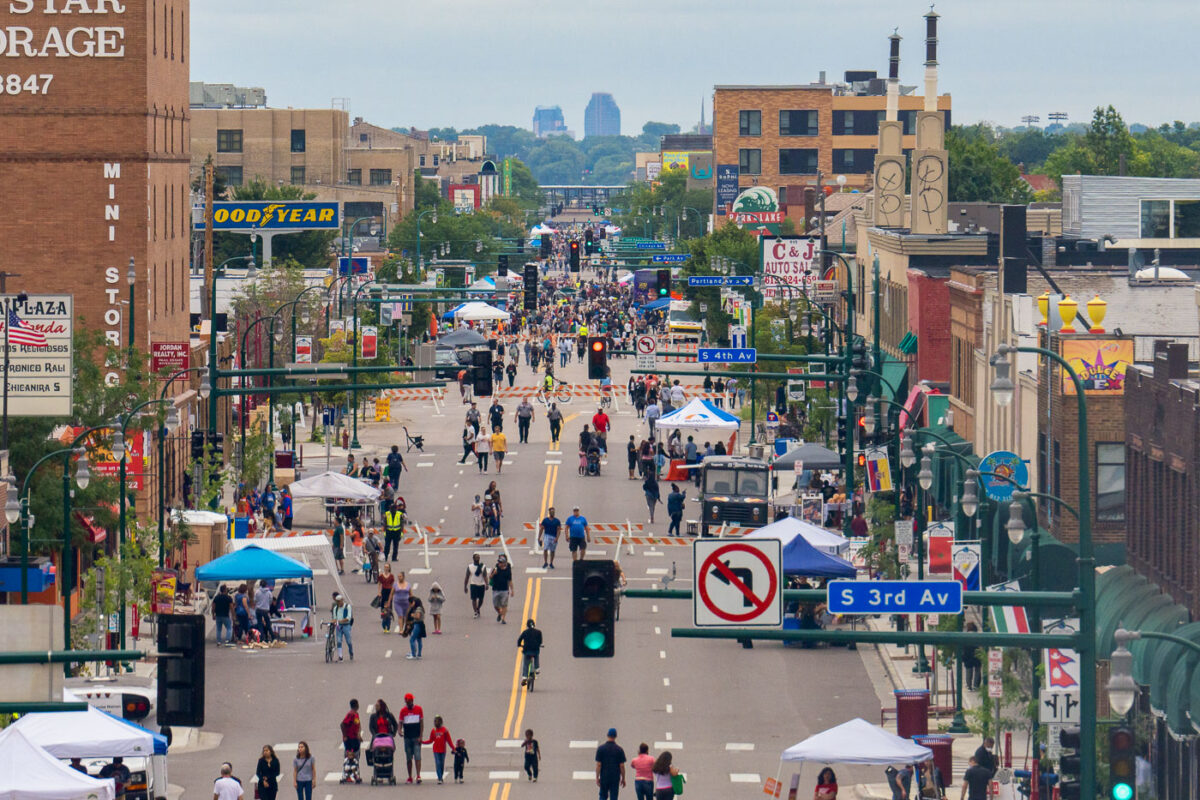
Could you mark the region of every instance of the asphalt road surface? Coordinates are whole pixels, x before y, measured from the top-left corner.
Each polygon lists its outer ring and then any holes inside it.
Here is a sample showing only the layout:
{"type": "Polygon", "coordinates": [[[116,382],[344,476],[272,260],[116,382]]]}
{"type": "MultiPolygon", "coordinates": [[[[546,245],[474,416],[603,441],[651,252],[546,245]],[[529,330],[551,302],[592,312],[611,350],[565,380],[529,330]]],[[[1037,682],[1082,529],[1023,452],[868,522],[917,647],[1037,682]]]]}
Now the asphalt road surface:
{"type": "MultiPolygon", "coordinates": [[[[577,476],[577,433],[596,411],[595,401],[581,397],[568,404],[561,448],[551,445],[543,407],[538,405],[529,444],[517,444],[514,399],[504,399],[511,452],[501,474],[480,475],[474,463],[458,464],[464,407],[453,389],[444,408],[422,399],[394,403],[393,423],[359,424],[365,455],[380,455],[393,443],[405,446],[401,423],[426,436],[425,453],[409,452],[400,491],[417,523],[436,527],[443,543],[431,546],[426,573],[423,547],[407,539],[394,569],[407,571],[416,595],[426,598],[434,580],[446,591],[442,634],[427,637],[422,660],[407,660],[408,640],[383,633],[369,604],[377,589],[348,571],[345,580],[356,613],[354,662],[324,663],[321,640],[297,640],[285,648],[265,651],[213,647],[208,653],[207,723],[198,745],[171,756],[170,778],[188,800],[208,797],[222,761],[231,761],[247,789],[262,745],[274,744],[286,768],[280,797],[292,797],[290,764],[298,741],[308,741],[316,760],[317,799],[393,795],[396,787],[342,786],[339,723],[352,696],[366,708],[382,697],[395,711],[410,691],[425,711],[426,733],[439,713],[454,738],[465,739],[470,756],[465,785],[436,785],[431,751],[424,749],[422,790],[449,798],[595,797],[594,751],[611,725],[630,760],[644,741],[654,755],[667,748],[687,778],[687,795],[702,798],[761,796],[763,779],[777,775],[780,751],[806,736],[857,716],[876,721],[880,705],[862,660],[874,653],[836,648],[798,649],[763,643],[746,650],[733,641],[672,639],[670,629],[691,625],[691,602],[623,599],[614,659],[575,660],[571,657],[570,555],[560,543],[557,570],[543,571],[531,525],[553,504],[564,521],[576,504],[593,525],[646,525],[637,535],[665,536],[668,520],[663,506],[649,527],[640,483],[626,477],[624,441],[645,431],[621,393],[609,441],[615,452],[599,478],[577,476]],[[474,620],[462,581],[473,551],[484,551],[485,563],[494,564],[500,548],[444,541],[472,535],[471,500],[494,478],[501,488],[505,512],[503,530],[514,565],[515,589],[506,626],[498,623],[487,601],[483,617],[474,620]],[[534,618],[545,635],[541,676],[532,695],[519,687],[516,640],[527,618],[534,618]],[[527,783],[517,742],[532,727],[543,755],[539,782],[527,783]]],[[[632,587],[648,587],[677,570],[673,588],[690,588],[691,548],[685,544],[635,544],[618,555],[632,587]]],[[[323,527],[319,504],[299,502],[296,527],[323,527]]],[[[878,769],[838,769],[841,784],[883,781],[878,769]]],[[[333,579],[318,574],[316,584],[326,620],[333,579]]],[[[576,360],[558,374],[586,386],[585,367],[576,360]]],[[[614,383],[624,385],[633,359],[613,359],[614,383]]],[[[307,471],[323,467],[324,449],[309,444],[307,471]]],[[[596,542],[588,557],[617,557],[615,543],[596,542]]],[[[523,362],[517,384],[532,387],[535,377],[523,362]]],[[[800,797],[808,794],[815,772],[802,780],[800,797]]],[[[333,469],[345,462],[345,451],[334,449],[333,469]]],[[[634,797],[631,770],[622,797],[634,797]]],[[[402,752],[396,770],[404,782],[402,752]]]]}

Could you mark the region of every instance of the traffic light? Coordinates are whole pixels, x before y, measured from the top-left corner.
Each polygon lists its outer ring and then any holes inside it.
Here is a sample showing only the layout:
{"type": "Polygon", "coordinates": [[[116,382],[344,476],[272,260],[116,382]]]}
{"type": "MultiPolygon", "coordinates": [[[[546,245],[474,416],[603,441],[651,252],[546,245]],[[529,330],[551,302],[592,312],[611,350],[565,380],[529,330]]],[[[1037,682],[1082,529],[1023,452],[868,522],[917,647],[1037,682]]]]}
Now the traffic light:
{"type": "Polygon", "coordinates": [[[195,430],[191,432],[190,447],[190,452],[191,458],[194,462],[203,458],[207,430],[195,430]]]}
{"type": "Polygon", "coordinates": [[[506,277],[508,274],[508,254],[504,253],[498,254],[498,260],[497,275],[500,277],[506,277]]]}
{"type": "Polygon", "coordinates": [[[594,231],[590,228],[585,229],[585,255],[591,255],[594,251],[594,231]]]}
{"type": "Polygon", "coordinates": [[[600,380],[606,377],[608,373],[607,358],[607,339],[603,337],[589,337],[588,344],[588,380],[600,380]]]}
{"type": "Polygon", "coordinates": [[[552,245],[551,236],[543,232],[540,237],[540,256],[542,259],[546,259],[550,258],[552,251],[551,249],[552,245]]]}
{"type": "Polygon", "coordinates": [[[537,265],[532,263],[526,263],[524,266],[523,281],[523,306],[525,310],[532,311],[536,311],[537,307],[538,271],[537,265]]]}
{"type": "Polygon", "coordinates": [[[844,416],[839,416],[837,420],[837,446],[839,452],[845,452],[847,444],[847,431],[846,420],[844,416]]]}
{"type": "Polygon", "coordinates": [[[157,696],[157,721],[159,725],[203,726],[205,719],[205,616],[198,614],[163,614],[158,616],[157,643],[158,657],[157,696]]]}
{"type": "Polygon", "coordinates": [[[519,254],[524,254],[525,250],[525,244],[526,244],[524,236],[517,237],[516,248],[516,252],[519,254]]]}
{"type": "Polygon", "coordinates": [[[1081,800],[1081,784],[1078,778],[1082,770],[1081,739],[1081,731],[1079,727],[1065,727],[1060,730],[1059,739],[1063,752],[1059,760],[1059,771],[1060,775],[1059,792],[1060,800],[1081,800]],[[1066,779],[1067,774],[1075,777],[1070,780],[1066,779]]]}
{"type": "Polygon", "coordinates": [[[573,603],[573,656],[577,658],[610,658],[614,656],[616,571],[613,560],[582,560],[573,562],[573,603]]]}
{"type": "Polygon", "coordinates": [[[787,411],[787,396],[784,386],[781,385],[776,388],[775,395],[775,410],[777,414],[784,415],[787,411]]]}
{"type": "Polygon", "coordinates": [[[670,297],[670,288],[671,274],[670,269],[660,269],[656,271],[656,294],[659,299],[670,297]]]}
{"type": "Polygon", "coordinates": [[[569,244],[569,268],[571,272],[580,272],[580,243],[576,240],[571,240],[569,244]]]}
{"type": "Polygon", "coordinates": [[[1135,735],[1132,729],[1122,726],[1109,729],[1109,760],[1110,790],[1109,795],[1111,800],[1135,800],[1136,771],[1135,735]]]}
{"type": "Polygon", "coordinates": [[[493,373],[492,369],[493,353],[491,349],[480,349],[472,351],[472,391],[476,397],[487,397],[493,394],[493,373]]]}
{"type": "Polygon", "coordinates": [[[856,370],[870,370],[870,364],[866,350],[866,343],[862,340],[856,339],[851,346],[851,360],[852,368],[856,370]]]}

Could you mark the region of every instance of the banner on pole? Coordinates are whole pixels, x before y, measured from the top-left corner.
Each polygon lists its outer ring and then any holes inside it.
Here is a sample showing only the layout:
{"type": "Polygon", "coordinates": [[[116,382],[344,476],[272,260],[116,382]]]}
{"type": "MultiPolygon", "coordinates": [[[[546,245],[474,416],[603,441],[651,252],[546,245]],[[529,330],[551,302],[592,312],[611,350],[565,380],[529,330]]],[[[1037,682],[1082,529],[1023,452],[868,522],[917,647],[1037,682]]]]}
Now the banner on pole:
{"type": "Polygon", "coordinates": [[[966,591],[978,591],[980,587],[980,566],[981,562],[980,543],[976,541],[972,542],[958,542],[954,543],[952,555],[953,577],[961,583],[966,591]]]}
{"type": "Polygon", "coordinates": [[[378,338],[376,326],[363,326],[361,332],[361,353],[360,357],[365,360],[370,360],[376,358],[377,354],[377,346],[378,338]]]}
{"type": "Polygon", "coordinates": [[[885,448],[877,448],[866,452],[865,457],[868,488],[869,492],[892,491],[894,487],[891,474],[889,459],[885,448]]]}
{"type": "Polygon", "coordinates": [[[954,532],[952,528],[944,523],[939,522],[930,525],[925,532],[928,556],[927,574],[932,575],[952,575],[952,549],[954,542],[954,532]]]}
{"type": "Polygon", "coordinates": [[[312,336],[297,336],[295,346],[296,350],[294,359],[296,363],[312,363],[312,336]]]}

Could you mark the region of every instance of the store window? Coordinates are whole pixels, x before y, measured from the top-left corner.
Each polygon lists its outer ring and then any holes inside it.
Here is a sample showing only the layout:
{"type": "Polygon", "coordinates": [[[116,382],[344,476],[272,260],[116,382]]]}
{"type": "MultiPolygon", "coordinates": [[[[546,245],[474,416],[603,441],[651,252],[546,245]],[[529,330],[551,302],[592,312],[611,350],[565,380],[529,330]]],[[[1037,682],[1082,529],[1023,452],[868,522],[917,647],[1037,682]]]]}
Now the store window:
{"type": "Polygon", "coordinates": [[[1097,442],[1096,447],[1097,478],[1096,501],[1096,521],[1121,522],[1125,520],[1125,444],[1118,442],[1097,442]]]}
{"type": "Polygon", "coordinates": [[[369,175],[370,185],[375,186],[390,185],[392,180],[392,171],[389,169],[371,169],[369,175]]]}
{"type": "Polygon", "coordinates": [[[240,166],[216,166],[215,173],[219,176],[226,186],[241,186],[243,183],[243,168],[240,166]]]}
{"type": "Polygon", "coordinates": [[[292,166],[290,169],[290,181],[292,185],[304,185],[306,181],[306,168],[303,166],[292,166]]]}
{"type": "Polygon", "coordinates": [[[217,153],[239,153],[243,152],[243,131],[240,129],[219,129],[217,132],[217,153]]]}
{"type": "Polygon", "coordinates": [[[351,169],[347,171],[347,183],[350,185],[355,185],[357,186],[362,184],[362,170],[358,168],[356,169],[351,169]]]}
{"type": "Polygon", "coordinates": [[[757,110],[743,110],[739,112],[739,136],[761,136],[761,111],[757,110]]]}
{"type": "Polygon", "coordinates": [[[814,149],[779,149],[779,174],[816,174],[817,166],[818,150],[814,149]]]}
{"type": "Polygon", "coordinates": [[[296,153],[304,153],[306,150],[306,131],[303,129],[291,129],[291,152],[296,153]]]}
{"type": "Polygon", "coordinates": [[[817,136],[819,131],[819,112],[815,110],[780,110],[779,115],[779,135],[784,136],[817,136]]]}

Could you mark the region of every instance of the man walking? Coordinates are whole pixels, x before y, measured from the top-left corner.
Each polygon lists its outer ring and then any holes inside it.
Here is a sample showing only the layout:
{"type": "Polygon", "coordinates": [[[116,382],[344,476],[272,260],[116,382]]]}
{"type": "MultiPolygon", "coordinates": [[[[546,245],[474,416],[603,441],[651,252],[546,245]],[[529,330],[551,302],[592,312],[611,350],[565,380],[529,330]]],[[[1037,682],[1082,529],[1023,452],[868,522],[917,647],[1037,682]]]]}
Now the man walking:
{"type": "Polygon", "coordinates": [[[680,525],[682,518],[686,496],[686,492],[680,490],[677,484],[671,483],[671,491],[667,499],[667,511],[670,521],[667,536],[680,536],[680,525]]]}
{"type": "Polygon", "coordinates": [[[416,782],[419,785],[422,781],[420,774],[421,760],[421,747],[423,736],[423,711],[421,707],[414,704],[414,697],[411,693],[404,696],[405,706],[400,710],[399,721],[404,742],[404,748],[408,778],[406,782],[410,784],[414,782],[413,774],[415,760],[416,782]]]}
{"type": "Polygon", "coordinates": [[[554,569],[554,559],[561,522],[556,516],[554,507],[550,507],[546,516],[539,524],[539,542],[543,551],[543,568],[554,569]]]}
{"type": "Polygon", "coordinates": [[[492,405],[488,408],[490,428],[494,429],[503,425],[504,408],[500,403],[498,397],[494,397],[492,405]]]}
{"type": "Polygon", "coordinates": [[[563,420],[563,416],[556,403],[552,403],[550,409],[547,413],[547,417],[550,426],[551,438],[551,443],[558,443],[563,420]]]}
{"type": "Polygon", "coordinates": [[[503,624],[507,624],[506,619],[510,598],[515,596],[515,589],[512,570],[505,554],[501,553],[498,557],[497,562],[491,573],[491,582],[493,593],[493,606],[497,613],[497,621],[503,624]]]}
{"type": "Polygon", "coordinates": [[[611,727],[607,733],[607,741],[599,746],[595,754],[596,768],[596,782],[599,789],[599,800],[617,800],[619,789],[626,785],[625,770],[626,757],[622,748],[616,742],[617,730],[611,727]]]}
{"type": "Polygon", "coordinates": [[[473,553],[472,562],[468,565],[464,581],[464,593],[469,593],[472,607],[474,614],[474,618],[479,618],[487,587],[489,574],[487,567],[483,564],[479,553],[473,553]]]}
{"type": "Polygon", "coordinates": [[[399,489],[399,480],[402,470],[407,469],[402,455],[399,451],[398,445],[392,445],[391,450],[386,459],[386,469],[388,477],[388,481],[394,489],[399,489]]]}
{"type": "Polygon", "coordinates": [[[466,423],[471,426],[475,434],[478,435],[480,428],[481,418],[475,402],[471,401],[470,406],[465,416],[466,423]]]}
{"type": "Polygon", "coordinates": [[[580,507],[574,507],[572,515],[567,518],[566,523],[569,536],[569,547],[573,562],[585,558],[587,545],[590,541],[587,519],[580,514],[580,507]]]}
{"type": "Polygon", "coordinates": [[[987,800],[989,787],[992,775],[991,771],[978,763],[974,755],[969,760],[969,765],[963,775],[963,782],[959,800],[987,800]]]}
{"type": "Polygon", "coordinates": [[[518,424],[519,443],[528,443],[529,430],[534,416],[534,409],[528,398],[524,398],[516,409],[515,418],[518,424]]]}
{"type": "Polygon", "coordinates": [[[254,606],[257,625],[261,631],[263,642],[269,642],[273,639],[270,618],[270,608],[272,600],[272,593],[265,581],[260,581],[254,596],[254,606]]]}
{"type": "Polygon", "coordinates": [[[403,533],[404,513],[394,506],[384,513],[385,533],[384,549],[383,557],[390,563],[398,557],[398,547],[401,541],[403,533]]]}
{"type": "Polygon", "coordinates": [[[212,601],[212,611],[216,628],[216,641],[218,646],[227,643],[232,644],[232,616],[233,600],[226,585],[221,585],[218,593],[212,601]],[[224,639],[221,635],[224,630],[224,639]]]}

